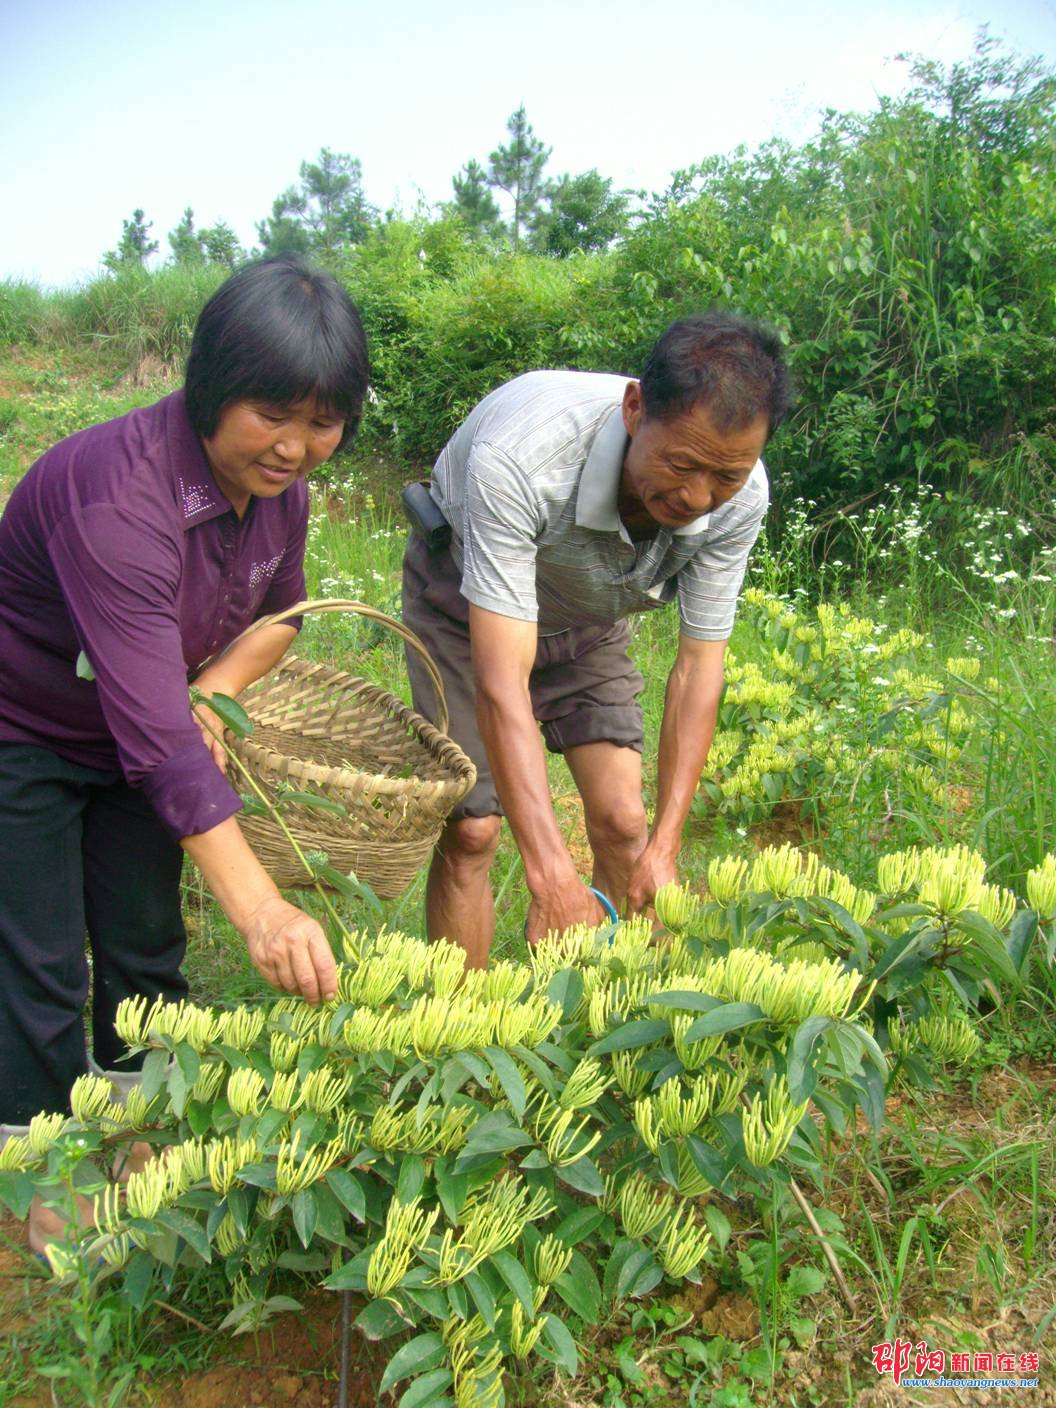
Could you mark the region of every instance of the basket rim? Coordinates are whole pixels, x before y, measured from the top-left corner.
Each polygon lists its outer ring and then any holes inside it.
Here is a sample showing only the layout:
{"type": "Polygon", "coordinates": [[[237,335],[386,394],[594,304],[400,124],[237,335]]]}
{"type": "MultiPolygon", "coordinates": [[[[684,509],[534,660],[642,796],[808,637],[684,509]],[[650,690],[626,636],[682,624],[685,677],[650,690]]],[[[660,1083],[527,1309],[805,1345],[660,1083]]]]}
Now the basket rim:
{"type": "Polygon", "coordinates": [[[413,774],[405,779],[339,765],[317,763],[285,753],[269,744],[254,742],[252,735],[241,739],[225,728],[225,740],[240,758],[274,774],[295,772],[297,777],[320,788],[324,793],[339,792],[363,795],[365,778],[372,794],[396,797],[403,795],[442,797],[453,790],[460,797],[470,790],[476,778],[476,766],[454,740],[388,690],[362,677],[323,662],[308,661],[289,655],[278,662],[275,668],[245,691],[240,701],[253,722],[253,696],[265,693],[276,676],[289,675],[304,678],[314,675],[334,689],[382,707],[389,716],[415,736],[431,758],[451,774],[445,778],[436,779],[413,774]]]}

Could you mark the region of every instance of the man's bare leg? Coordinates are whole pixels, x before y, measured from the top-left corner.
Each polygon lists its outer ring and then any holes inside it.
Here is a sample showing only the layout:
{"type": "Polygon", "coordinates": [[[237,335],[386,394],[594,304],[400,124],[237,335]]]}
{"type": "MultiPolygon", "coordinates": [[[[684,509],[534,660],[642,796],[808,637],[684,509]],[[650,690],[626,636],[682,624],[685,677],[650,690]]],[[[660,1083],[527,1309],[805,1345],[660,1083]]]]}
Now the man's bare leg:
{"type": "Polygon", "coordinates": [[[564,756],[583,800],[588,838],[594,857],[592,884],[606,895],[619,908],[625,898],[631,870],[647,841],[648,831],[642,797],[641,755],[634,749],[602,741],[568,749],[564,756]]]}
{"type": "Polygon", "coordinates": [[[428,875],[426,894],[427,933],[431,940],[446,938],[462,946],[467,951],[467,967],[486,968],[495,926],[494,902],[489,879],[490,867],[498,845],[501,819],[497,817],[467,818],[446,825],[436,846],[428,875]]]}

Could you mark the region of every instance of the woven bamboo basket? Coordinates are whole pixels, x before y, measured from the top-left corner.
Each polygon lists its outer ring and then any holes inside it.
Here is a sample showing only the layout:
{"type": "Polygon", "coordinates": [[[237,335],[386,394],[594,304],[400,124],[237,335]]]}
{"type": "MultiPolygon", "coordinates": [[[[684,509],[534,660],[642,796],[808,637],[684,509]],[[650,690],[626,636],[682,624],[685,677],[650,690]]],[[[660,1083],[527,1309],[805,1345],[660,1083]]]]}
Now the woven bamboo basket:
{"type": "MultiPolygon", "coordinates": [[[[283,784],[291,790],[311,792],[342,805],[345,814],[289,803],[282,804],[281,816],[303,851],[325,851],[331,866],[340,873],[352,872],[384,899],[399,896],[427,860],[449,812],[472,788],[476,775],[473,763],[446,734],[448,715],[439,672],[419,638],[401,623],[363,603],[346,600],[304,602],[256,622],[245,634],[309,613],[350,611],[391,629],[420,654],[434,687],[437,704],[436,727],[380,686],[327,665],[286,656],[272,674],[245,690],[239,701],[255,726],[249,737],[240,739],[227,730],[225,740],[271,800],[283,784]]],[[[282,888],[302,888],[315,883],[271,817],[239,814],[242,832],[269,874],[282,888]]]]}

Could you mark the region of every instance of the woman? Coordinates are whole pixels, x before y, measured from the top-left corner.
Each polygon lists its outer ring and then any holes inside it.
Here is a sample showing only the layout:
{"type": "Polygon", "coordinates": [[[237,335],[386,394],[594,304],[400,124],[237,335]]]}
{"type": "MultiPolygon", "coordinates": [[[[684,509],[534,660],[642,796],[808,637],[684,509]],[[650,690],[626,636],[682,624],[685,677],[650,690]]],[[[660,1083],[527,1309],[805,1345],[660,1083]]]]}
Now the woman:
{"type": "MultiPolygon", "coordinates": [[[[228,280],[206,305],[195,328],[183,392],[62,441],[38,461],[15,489],[0,524],[0,962],[0,1125],[23,1127],[36,1112],[66,1110],[71,1083],[89,1067],[82,1019],[89,986],[84,934],[92,949],[94,1066],[121,1070],[122,1045],[112,1028],[117,1004],[131,994],[180,998],[188,990],[180,972],[186,939],[178,902],[182,852],[189,853],[268,982],[315,1002],[335,994],[334,960],[320,925],[282,897],[246,845],[236,822],[239,797],[223,773],[223,753],[208,729],[220,724],[205,708],[192,716],[187,684],[233,696],[274,667],[297,633],[292,625],[271,626],[231,645],[250,622],[303,599],[308,475],[351,437],[359,421],[368,378],[367,348],[358,313],[336,281],[294,258],[250,264],[228,280]]],[[[31,1214],[30,1244],[46,1233],[47,1212],[31,1214]]]]}

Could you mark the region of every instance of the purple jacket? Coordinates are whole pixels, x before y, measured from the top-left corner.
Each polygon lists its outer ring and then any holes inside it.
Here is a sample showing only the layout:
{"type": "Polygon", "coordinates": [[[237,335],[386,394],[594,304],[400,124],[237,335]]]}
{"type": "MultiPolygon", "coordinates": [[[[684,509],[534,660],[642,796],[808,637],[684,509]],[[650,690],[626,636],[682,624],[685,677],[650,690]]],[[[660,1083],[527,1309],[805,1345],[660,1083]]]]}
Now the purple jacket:
{"type": "Polygon", "coordinates": [[[217,486],[179,391],[152,406],[76,434],[41,456],[16,487],[0,522],[0,743],[36,744],[84,767],[121,772],[130,784],[141,788],[174,838],[208,831],[239,809],[239,797],[213,762],[189,710],[188,683],[201,666],[258,617],[287,607],[304,597],[303,562],[308,514],[306,485],[300,480],[275,499],[253,499],[241,522],[217,486]],[[75,661],[83,649],[96,675],[92,682],[77,678],[75,661]]]}

